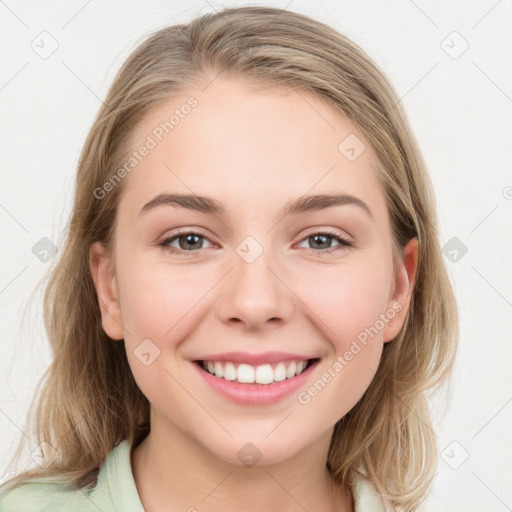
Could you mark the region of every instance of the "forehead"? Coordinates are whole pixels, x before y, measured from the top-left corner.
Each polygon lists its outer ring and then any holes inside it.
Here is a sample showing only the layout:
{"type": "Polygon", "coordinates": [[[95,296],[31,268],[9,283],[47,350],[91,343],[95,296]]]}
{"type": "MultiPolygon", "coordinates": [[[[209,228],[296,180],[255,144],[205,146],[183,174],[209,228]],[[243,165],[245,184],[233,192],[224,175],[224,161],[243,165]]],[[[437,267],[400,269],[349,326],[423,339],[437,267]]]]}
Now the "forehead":
{"type": "Polygon", "coordinates": [[[232,205],[267,204],[272,200],[281,207],[284,201],[307,194],[343,192],[359,196],[379,211],[387,208],[376,174],[376,156],[364,137],[343,113],[311,92],[283,87],[258,87],[237,80],[216,78],[205,90],[192,89],[168,99],[157,107],[136,126],[130,139],[130,149],[136,152],[144,146],[150,147],[129,174],[124,185],[123,196],[129,198],[130,209],[139,209],[157,193],[175,192],[213,196],[232,205]]]}

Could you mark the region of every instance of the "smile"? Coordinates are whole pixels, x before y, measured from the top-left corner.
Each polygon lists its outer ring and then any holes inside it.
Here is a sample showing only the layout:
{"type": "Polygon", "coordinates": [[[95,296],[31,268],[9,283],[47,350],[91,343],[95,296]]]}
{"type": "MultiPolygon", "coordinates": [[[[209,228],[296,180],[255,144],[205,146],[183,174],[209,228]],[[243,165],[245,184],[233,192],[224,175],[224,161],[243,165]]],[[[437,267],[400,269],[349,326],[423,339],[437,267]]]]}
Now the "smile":
{"type": "Polygon", "coordinates": [[[192,365],[196,370],[200,378],[210,389],[224,398],[239,405],[252,406],[269,406],[292,396],[305,386],[313,372],[320,362],[320,358],[303,360],[291,359],[284,361],[254,365],[243,363],[236,363],[228,360],[222,361],[215,361],[195,360],[192,365]]]}
{"type": "Polygon", "coordinates": [[[279,382],[287,379],[291,379],[297,375],[301,374],[305,369],[315,361],[313,358],[309,360],[298,360],[286,361],[270,364],[266,364],[255,366],[247,364],[239,364],[232,362],[226,362],[198,361],[204,370],[217,377],[230,381],[236,381],[240,383],[253,383],[266,385],[275,382],[279,382]]]}

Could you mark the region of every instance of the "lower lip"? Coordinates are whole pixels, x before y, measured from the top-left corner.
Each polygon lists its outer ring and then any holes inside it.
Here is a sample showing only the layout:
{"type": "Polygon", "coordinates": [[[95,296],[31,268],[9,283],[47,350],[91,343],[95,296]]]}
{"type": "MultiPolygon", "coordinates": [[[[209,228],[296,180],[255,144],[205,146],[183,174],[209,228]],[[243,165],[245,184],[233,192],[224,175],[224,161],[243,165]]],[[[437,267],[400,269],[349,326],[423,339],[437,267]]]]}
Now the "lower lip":
{"type": "Polygon", "coordinates": [[[223,378],[216,377],[205,370],[197,363],[192,363],[195,367],[204,381],[220,394],[238,404],[245,405],[270,405],[280,401],[297,391],[300,387],[304,385],[309,376],[319,363],[318,359],[301,373],[292,378],[269,384],[243,383],[236,381],[230,381],[223,378]]]}

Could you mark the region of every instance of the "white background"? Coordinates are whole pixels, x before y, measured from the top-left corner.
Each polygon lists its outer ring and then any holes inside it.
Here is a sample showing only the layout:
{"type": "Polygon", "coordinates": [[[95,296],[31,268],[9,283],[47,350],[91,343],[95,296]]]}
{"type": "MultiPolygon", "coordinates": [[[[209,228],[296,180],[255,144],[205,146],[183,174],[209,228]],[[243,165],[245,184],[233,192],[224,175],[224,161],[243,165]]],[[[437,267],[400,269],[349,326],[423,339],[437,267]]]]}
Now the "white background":
{"type": "MultiPolygon", "coordinates": [[[[402,99],[427,162],[437,197],[442,245],[455,237],[469,249],[457,262],[446,261],[457,296],[461,320],[460,349],[444,416],[444,400],[433,403],[440,455],[439,467],[427,511],[512,511],[512,412],[511,359],[512,277],[511,255],[512,165],[512,0],[451,1],[318,1],[288,0],[280,2],[255,2],[251,5],[271,5],[310,15],[337,28],[363,47],[387,73],[402,99]],[[470,46],[459,56],[466,43],[470,46]]],[[[2,234],[0,276],[1,353],[0,364],[0,471],[4,471],[25,424],[25,416],[35,385],[51,360],[42,321],[40,292],[29,304],[28,297],[53,260],[44,263],[33,254],[32,247],[45,236],[59,247],[71,207],[76,162],[86,135],[120,64],[150,32],[167,25],[187,22],[193,17],[225,6],[246,5],[242,2],[127,1],[114,3],[94,0],[34,2],[8,0],[0,3],[0,118],[0,223],[2,234]],[[58,44],[57,50],[45,60],[33,50],[45,30],[58,44]]],[[[27,453],[25,464],[33,465],[27,453]]]]}

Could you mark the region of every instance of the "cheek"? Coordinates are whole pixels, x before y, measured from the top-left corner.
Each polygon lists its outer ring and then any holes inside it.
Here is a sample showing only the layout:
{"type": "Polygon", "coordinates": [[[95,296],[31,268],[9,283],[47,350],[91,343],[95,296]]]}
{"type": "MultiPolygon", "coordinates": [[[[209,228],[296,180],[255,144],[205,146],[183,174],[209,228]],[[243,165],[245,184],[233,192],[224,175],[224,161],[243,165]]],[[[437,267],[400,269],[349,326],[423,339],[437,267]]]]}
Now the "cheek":
{"type": "Polygon", "coordinates": [[[189,324],[200,304],[201,297],[205,295],[209,287],[205,285],[205,275],[196,269],[182,265],[172,266],[152,263],[152,261],[134,261],[126,266],[121,304],[123,323],[127,332],[126,338],[130,338],[130,344],[139,343],[144,338],[150,338],[156,344],[160,346],[165,341],[167,345],[172,339],[179,339],[179,333],[189,324]]]}
{"type": "Polygon", "coordinates": [[[377,327],[382,327],[379,321],[380,315],[385,312],[388,296],[390,276],[388,270],[384,265],[374,261],[373,265],[342,265],[335,271],[331,268],[316,274],[313,287],[310,280],[302,282],[298,293],[318,318],[317,324],[335,348],[337,353],[344,352],[351,341],[361,333],[378,322],[377,327]]]}
{"type": "Polygon", "coordinates": [[[383,328],[385,324],[382,319],[387,304],[390,274],[385,262],[373,259],[373,264],[349,265],[341,265],[334,273],[331,269],[323,275],[315,275],[315,287],[304,281],[298,293],[314,313],[311,317],[331,347],[331,352],[318,374],[318,378],[309,389],[305,389],[298,397],[299,403],[329,411],[330,419],[333,423],[346,414],[360,399],[370,384],[379,366],[383,348],[383,328]]]}
{"type": "Polygon", "coordinates": [[[332,425],[350,411],[359,401],[370,385],[378,369],[383,349],[382,330],[372,330],[379,319],[382,309],[383,300],[371,279],[348,278],[333,282],[327,293],[315,293],[316,310],[320,312],[322,322],[317,323],[332,350],[309,387],[302,390],[296,398],[305,413],[309,413],[310,420],[319,428],[327,421],[332,425]],[[312,410],[320,413],[311,414],[312,410]]]}
{"type": "Polygon", "coordinates": [[[205,285],[205,276],[196,270],[182,266],[151,265],[148,261],[143,264],[130,266],[130,271],[125,277],[125,285],[122,296],[122,306],[123,324],[125,328],[125,343],[128,360],[134,377],[139,387],[154,406],[164,408],[171,398],[174,405],[184,410],[191,407],[189,398],[175,381],[184,382],[186,378],[186,367],[174,363],[178,358],[179,345],[199,324],[198,313],[201,309],[201,299],[210,287],[205,285]]]}

